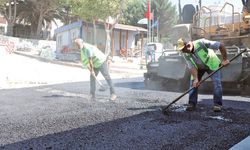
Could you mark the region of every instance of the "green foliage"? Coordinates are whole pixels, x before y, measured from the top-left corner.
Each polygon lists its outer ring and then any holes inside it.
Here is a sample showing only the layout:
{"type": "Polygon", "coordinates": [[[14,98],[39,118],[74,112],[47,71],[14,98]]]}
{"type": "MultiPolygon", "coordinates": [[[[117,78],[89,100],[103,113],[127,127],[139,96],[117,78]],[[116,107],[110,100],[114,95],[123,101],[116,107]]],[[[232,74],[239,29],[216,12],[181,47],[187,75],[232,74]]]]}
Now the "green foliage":
{"type": "Polygon", "coordinates": [[[9,1],[7,0],[0,0],[0,6],[1,8],[6,6],[6,3],[9,1]]]}
{"type": "MultiPolygon", "coordinates": [[[[159,20],[159,34],[161,34],[163,38],[166,37],[165,39],[167,39],[168,36],[172,26],[177,23],[178,17],[176,10],[176,7],[171,4],[170,0],[151,0],[151,11],[154,15],[154,22],[157,20],[159,20]]],[[[144,15],[147,10],[147,0],[130,0],[128,3],[127,7],[123,14],[123,16],[122,23],[126,23],[125,24],[138,26],[137,22],[141,19],[146,17],[144,15]]]]}
{"type": "Polygon", "coordinates": [[[127,8],[124,10],[122,18],[120,22],[126,24],[131,25],[138,26],[137,22],[141,19],[144,18],[144,14],[147,8],[145,7],[146,1],[144,0],[130,0],[128,3],[127,8]]]}
{"type": "Polygon", "coordinates": [[[170,31],[172,26],[176,24],[178,19],[178,15],[176,11],[176,7],[171,4],[170,0],[153,0],[152,3],[152,10],[154,13],[154,20],[159,20],[159,33],[164,37],[168,37],[169,31],[170,31]]]}
{"type": "Polygon", "coordinates": [[[106,20],[109,16],[114,17],[116,17],[119,13],[121,9],[122,5],[121,4],[121,0],[80,0],[66,0],[67,3],[70,7],[73,14],[78,16],[82,18],[83,20],[87,21],[91,21],[99,19],[106,20]]]}
{"type": "Polygon", "coordinates": [[[1,9],[2,7],[6,7],[5,6],[8,1],[9,0],[0,0],[0,5],[1,9]]]}
{"type": "MultiPolygon", "coordinates": [[[[99,20],[97,19],[106,20],[110,16],[116,18],[119,13],[120,15],[122,10],[122,18],[120,22],[125,24],[138,26],[137,22],[141,19],[144,18],[144,14],[147,10],[147,0],[26,0],[22,1],[22,6],[21,3],[17,6],[17,22],[25,22],[32,25],[33,30],[37,30],[38,27],[41,28],[38,24],[39,15],[43,14],[43,22],[49,22],[57,18],[68,21],[64,21],[69,22],[65,17],[74,16],[78,16],[82,19],[91,22],[99,20]],[[126,7],[126,9],[123,8],[126,7]]],[[[171,4],[170,0],[152,0],[151,10],[154,14],[154,20],[159,19],[159,33],[162,34],[162,37],[166,37],[169,33],[170,27],[176,23],[178,18],[177,15],[176,8],[171,4]]],[[[10,0],[0,0],[0,13],[4,15],[8,15],[6,4],[10,0]]],[[[20,2],[21,0],[16,0],[20,2]]]]}
{"type": "Polygon", "coordinates": [[[42,27],[45,27],[44,21],[47,25],[51,23],[52,20],[53,22],[55,18],[59,18],[58,13],[59,15],[60,8],[61,8],[64,1],[65,0],[25,0],[24,3],[26,5],[20,6],[17,8],[22,10],[18,13],[18,22],[24,22],[31,25],[31,33],[32,37],[36,38],[40,38],[40,33],[42,29],[42,27]]]}

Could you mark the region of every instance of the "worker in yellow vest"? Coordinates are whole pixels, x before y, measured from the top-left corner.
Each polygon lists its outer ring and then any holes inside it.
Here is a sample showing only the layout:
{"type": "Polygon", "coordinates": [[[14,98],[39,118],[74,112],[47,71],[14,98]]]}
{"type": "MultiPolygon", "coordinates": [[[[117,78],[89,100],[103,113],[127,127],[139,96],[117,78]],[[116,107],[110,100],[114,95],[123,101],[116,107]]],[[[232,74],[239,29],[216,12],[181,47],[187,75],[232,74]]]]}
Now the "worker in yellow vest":
{"type": "Polygon", "coordinates": [[[110,88],[110,100],[114,101],[117,97],[115,93],[115,91],[109,72],[107,64],[107,56],[96,47],[87,43],[83,42],[83,40],[79,38],[78,38],[74,40],[77,46],[80,50],[81,54],[81,60],[84,66],[85,66],[89,69],[90,73],[90,89],[91,99],[94,100],[95,100],[96,81],[96,77],[94,76],[97,76],[100,71],[107,82],[110,88]]]}
{"type": "MultiPolygon", "coordinates": [[[[209,74],[218,69],[220,65],[227,65],[229,64],[229,60],[227,58],[227,54],[226,49],[223,43],[216,41],[212,41],[205,39],[201,39],[187,42],[181,38],[177,41],[177,45],[176,49],[182,53],[186,61],[187,67],[190,69],[191,75],[190,87],[195,87],[190,91],[189,96],[189,102],[186,110],[189,111],[194,111],[196,108],[198,96],[198,90],[199,82],[202,78],[202,77],[206,72],[209,74]],[[214,51],[219,49],[220,50],[222,57],[222,61],[218,58],[214,51]]],[[[222,108],[222,94],[221,75],[220,70],[213,75],[211,77],[213,84],[214,88],[213,97],[214,102],[213,111],[216,112],[220,112],[222,108]]]]}

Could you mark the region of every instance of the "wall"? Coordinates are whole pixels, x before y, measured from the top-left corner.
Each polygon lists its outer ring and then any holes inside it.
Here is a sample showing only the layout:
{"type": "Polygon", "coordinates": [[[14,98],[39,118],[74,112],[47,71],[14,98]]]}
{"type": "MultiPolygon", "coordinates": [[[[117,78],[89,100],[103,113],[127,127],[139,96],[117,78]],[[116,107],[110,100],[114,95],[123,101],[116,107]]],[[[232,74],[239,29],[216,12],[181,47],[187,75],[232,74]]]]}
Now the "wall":
{"type": "MultiPolygon", "coordinates": [[[[97,31],[96,38],[96,43],[98,48],[103,51],[105,50],[106,38],[106,31],[103,29],[98,28],[98,25],[97,28],[96,33],[97,31]]],[[[87,43],[94,44],[94,36],[93,34],[94,32],[92,27],[84,26],[83,29],[83,40],[87,42],[87,43]]]]}
{"type": "Polygon", "coordinates": [[[0,26],[1,30],[0,28],[0,34],[1,34],[3,35],[7,33],[7,23],[6,19],[2,16],[0,14],[0,26]]]}
{"type": "Polygon", "coordinates": [[[7,53],[11,53],[15,51],[19,51],[32,53],[32,54],[47,58],[52,59],[56,58],[55,57],[56,46],[56,42],[55,41],[37,40],[20,38],[4,36],[0,35],[0,48],[1,54],[4,50],[7,53]]]}
{"type": "MultiPolygon", "coordinates": [[[[91,24],[79,22],[76,22],[69,25],[64,26],[56,30],[57,36],[57,55],[59,59],[64,59],[65,61],[68,57],[72,57],[68,55],[72,55],[76,61],[78,58],[78,51],[76,50],[72,50],[72,48],[74,49],[73,43],[72,39],[74,39],[73,37],[80,37],[86,42],[92,44],[94,44],[94,37],[93,33],[94,33],[93,27],[91,24]],[[74,36],[71,35],[75,32],[74,36]]],[[[120,31],[122,31],[122,44],[121,48],[126,48],[126,38],[127,30],[114,29],[115,54],[113,55],[120,55],[120,31]]],[[[106,32],[103,26],[101,25],[96,25],[97,29],[96,42],[98,48],[104,52],[105,51],[106,39],[106,32]]],[[[128,31],[128,49],[134,49],[135,47],[135,36],[137,33],[137,31],[128,31]]],[[[111,47],[112,49],[112,44],[111,47]]]]}
{"type": "Polygon", "coordinates": [[[73,40],[78,37],[80,36],[80,28],[78,27],[76,28],[75,28],[68,30],[65,31],[57,34],[56,38],[57,40],[57,44],[56,49],[57,53],[65,53],[69,52],[73,50],[74,51],[75,49],[73,44],[73,40]]]}

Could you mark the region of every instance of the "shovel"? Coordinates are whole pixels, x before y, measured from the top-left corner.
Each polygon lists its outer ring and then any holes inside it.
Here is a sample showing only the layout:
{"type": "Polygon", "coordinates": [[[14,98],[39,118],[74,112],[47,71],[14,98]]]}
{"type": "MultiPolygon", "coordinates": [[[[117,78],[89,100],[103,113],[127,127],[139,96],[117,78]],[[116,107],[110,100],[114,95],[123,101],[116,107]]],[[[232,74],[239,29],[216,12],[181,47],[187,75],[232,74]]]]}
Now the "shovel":
{"type": "Polygon", "coordinates": [[[99,85],[100,87],[99,86],[99,91],[106,91],[106,89],[104,85],[98,80],[95,74],[91,74],[95,79],[99,85]]]}
{"type": "Polygon", "coordinates": [[[95,79],[99,85],[100,87],[99,86],[99,91],[106,91],[106,89],[102,83],[98,80],[95,74],[96,73],[93,73],[91,72],[89,66],[88,69],[89,70],[91,74],[95,79]]]}
{"type": "MultiPolygon", "coordinates": [[[[196,87],[193,87],[189,89],[174,100],[169,104],[166,106],[162,108],[162,113],[166,115],[170,114],[169,113],[169,110],[168,109],[171,105],[175,103],[188,93],[196,87]]],[[[199,85],[205,81],[214,74],[220,70],[225,66],[221,65],[219,68],[211,73],[206,77],[200,81],[198,85],[199,85]]],[[[229,60],[229,62],[231,62],[243,53],[247,51],[247,49],[244,49],[243,51],[239,53],[229,60]]]]}

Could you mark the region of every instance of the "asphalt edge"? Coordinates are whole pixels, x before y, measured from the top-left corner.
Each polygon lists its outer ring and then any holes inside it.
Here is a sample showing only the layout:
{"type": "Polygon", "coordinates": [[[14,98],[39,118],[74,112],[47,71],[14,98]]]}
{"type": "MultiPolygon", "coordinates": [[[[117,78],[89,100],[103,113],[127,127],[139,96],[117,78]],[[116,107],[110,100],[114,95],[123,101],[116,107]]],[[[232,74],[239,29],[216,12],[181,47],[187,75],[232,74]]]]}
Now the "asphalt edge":
{"type": "Polygon", "coordinates": [[[249,150],[250,148],[250,135],[238,143],[234,145],[234,146],[229,149],[230,150],[249,150]]]}

